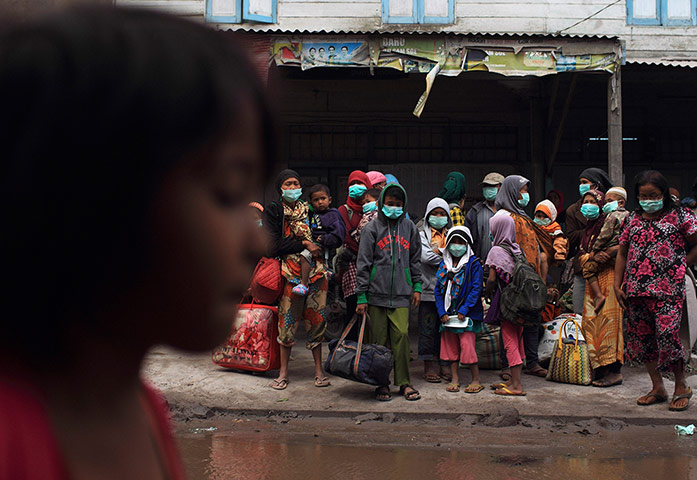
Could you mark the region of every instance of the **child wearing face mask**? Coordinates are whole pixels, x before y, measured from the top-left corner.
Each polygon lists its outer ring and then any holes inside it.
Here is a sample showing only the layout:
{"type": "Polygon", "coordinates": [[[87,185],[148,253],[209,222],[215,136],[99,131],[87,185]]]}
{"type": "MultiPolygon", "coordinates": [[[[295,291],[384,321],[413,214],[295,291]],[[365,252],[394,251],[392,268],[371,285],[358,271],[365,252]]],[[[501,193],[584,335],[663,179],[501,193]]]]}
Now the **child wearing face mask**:
{"type": "Polygon", "coordinates": [[[362,207],[363,215],[356,230],[351,234],[355,241],[359,244],[361,234],[364,228],[373,220],[377,217],[378,211],[377,202],[380,196],[380,190],[376,188],[372,188],[367,190],[363,196],[363,205],[362,207]]]}
{"type": "Polygon", "coordinates": [[[440,358],[451,363],[452,380],[446,388],[448,392],[456,393],[460,391],[459,376],[459,363],[469,366],[472,377],[470,384],[465,389],[466,393],[475,394],[481,392],[484,388],[481,383],[475,346],[476,333],[481,331],[483,318],[483,307],[481,299],[483,288],[483,270],[480,260],[473,254],[471,233],[467,227],[458,226],[452,228],[447,235],[443,258],[436,275],[436,284],[434,293],[436,306],[441,323],[441,335],[440,358]]]}
{"type": "Polygon", "coordinates": [[[598,235],[592,248],[592,254],[588,260],[584,263],[582,271],[584,279],[587,281],[593,292],[594,296],[594,306],[597,313],[605,303],[606,297],[602,292],[598,281],[599,263],[595,258],[599,253],[612,247],[618,246],[622,223],[629,213],[625,208],[625,204],[627,196],[626,190],[621,187],[613,187],[606,192],[605,201],[601,211],[605,214],[605,219],[598,235]]]}
{"type": "Polygon", "coordinates": [[[557,212],[555,205],[549,200],[544,200],[537,204],[533,221],[537,227],[538,238],[543,249],[543,255],[542,262],[552,263],[552,261],[559,262],[566,260],[568,253],[568,240],[562,230],[560,225],[556,222],[557,212]]]}

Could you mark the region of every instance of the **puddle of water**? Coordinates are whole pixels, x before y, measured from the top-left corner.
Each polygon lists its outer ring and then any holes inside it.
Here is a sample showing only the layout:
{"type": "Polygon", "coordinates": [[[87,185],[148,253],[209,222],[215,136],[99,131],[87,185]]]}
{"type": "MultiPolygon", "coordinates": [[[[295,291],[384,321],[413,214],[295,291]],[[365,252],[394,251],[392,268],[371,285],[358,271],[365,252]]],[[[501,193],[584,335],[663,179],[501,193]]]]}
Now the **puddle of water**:
{"type": "Polygon", "coordinates": [[[486,453],[486,446],[458,447],[450,450],[431,448],[338,445],[298,440],[282,435],[241,435],[216,433],[196,436],[187,435],[180,437],[179,442],[190,479],[234,480],[322,480],[334,478],[396,480],[416,479],[439,480],[467,480],[586,479],[618,480],[647,479],[697,480],[697,458],[681,453],[657,456],[645,451],[632,455],[625,451],[624,458],[612,458],[612,445],[597,445],[601,455],[582,456],[554,455],[545,456],[543,448],[537,449],[539,455],[520,455],[513,453],[486,453]]]}

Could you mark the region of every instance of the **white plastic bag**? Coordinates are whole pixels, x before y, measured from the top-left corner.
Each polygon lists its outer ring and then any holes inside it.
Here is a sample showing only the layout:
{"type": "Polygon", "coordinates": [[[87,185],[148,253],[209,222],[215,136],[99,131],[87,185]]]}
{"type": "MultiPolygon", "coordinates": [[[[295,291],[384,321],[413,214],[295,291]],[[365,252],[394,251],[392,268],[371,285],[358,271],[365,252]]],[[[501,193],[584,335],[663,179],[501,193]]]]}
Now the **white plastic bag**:
{"type": "MultiPolygon", "coordinates": [[[[563,314],[552,320],[542,324],[544,331],[538,346],[538,357],[539,361],[546,361],[550,359],[559,336],[559,329],[567,319],[572,318],[580,325],[582,325],[582,316],[574,314],[563,314]]],[[[576,332],[576,326],[570,321],[566,326],[563,334],[563,338],[572,338],[576,339],[577,335],[580,341],[585,341],[582,332],[576,332]]]]}

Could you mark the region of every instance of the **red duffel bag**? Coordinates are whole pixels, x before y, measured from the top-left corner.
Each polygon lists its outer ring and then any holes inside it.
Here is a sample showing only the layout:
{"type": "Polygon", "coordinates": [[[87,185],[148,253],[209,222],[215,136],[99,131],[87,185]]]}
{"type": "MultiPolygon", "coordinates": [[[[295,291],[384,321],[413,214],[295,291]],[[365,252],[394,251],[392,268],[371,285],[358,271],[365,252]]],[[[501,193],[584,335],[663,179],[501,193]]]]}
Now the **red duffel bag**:
{"type": "Polygon", "coordinates": [[[258,263],[254,271],[250,287],[252,297],[258,302],[269,305],[275,305],[282,294],[285,280],[282,275],[281,270],[281,264],[279,259],[264,257],[258,263]]]}
{"type": "Polygon", "coordinates": [[[233,323],[231,333],[224,344],[213,351],[212,356],[213,363],[219,366],[227,368],[260,372],[280,369],[280,349],[277,341],[278,335],[278,311],[277,307],[254,304],[241,304],[233,323]]]}

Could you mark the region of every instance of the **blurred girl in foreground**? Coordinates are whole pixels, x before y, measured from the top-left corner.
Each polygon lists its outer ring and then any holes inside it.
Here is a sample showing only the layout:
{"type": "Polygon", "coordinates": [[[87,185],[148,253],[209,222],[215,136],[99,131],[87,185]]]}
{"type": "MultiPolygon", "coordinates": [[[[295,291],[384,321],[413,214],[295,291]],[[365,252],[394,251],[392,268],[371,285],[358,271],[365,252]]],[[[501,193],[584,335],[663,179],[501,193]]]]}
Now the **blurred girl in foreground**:
{"type": "Polygon", "coordinates": [[[224,339],[263,242],[261,231],[251,220],[247,205],[261,185],[262,173],[269,170],[274,156],[269,114],[259,84],[245,58],[226,37],[197,24],[149,12],[81,6],[18,26],[5,27],[0,34],[0,140],[3,162],[0,171],[0,207],[3,224],[0,253],[3,267],[1,298],[3,333],[0,339],[0,478],[26,479],[101,478],[155,479],[184,477],[162,400],[138,375],[147,349],[159,343],[190,351],[206,351],[224,339]]]}

